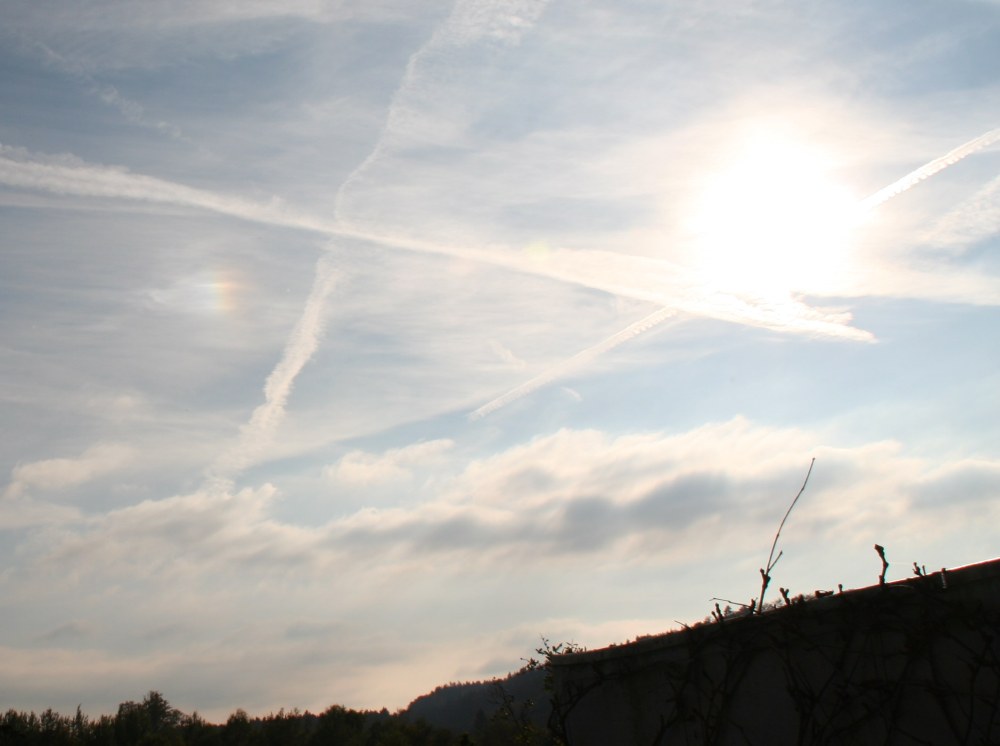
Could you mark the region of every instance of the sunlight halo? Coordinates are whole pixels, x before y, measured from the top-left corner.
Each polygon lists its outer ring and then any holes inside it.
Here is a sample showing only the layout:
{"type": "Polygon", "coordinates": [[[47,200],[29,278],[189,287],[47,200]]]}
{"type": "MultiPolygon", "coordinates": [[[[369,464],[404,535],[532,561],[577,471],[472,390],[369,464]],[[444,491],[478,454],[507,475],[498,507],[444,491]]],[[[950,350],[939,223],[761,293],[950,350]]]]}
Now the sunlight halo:
{"type": "Polygon", "coordinates": [[[857,199],[831,176],[831,158],[820,149],[773,134],[763,133],[750,137],[724,162],[706,176],[688,225],[695,252],[695,270],[703,283],[721,291],[766,299],[782,298],[794,294],[833,294],[843,287],[848,273],[853,230],[861,214],[857,199]]]}

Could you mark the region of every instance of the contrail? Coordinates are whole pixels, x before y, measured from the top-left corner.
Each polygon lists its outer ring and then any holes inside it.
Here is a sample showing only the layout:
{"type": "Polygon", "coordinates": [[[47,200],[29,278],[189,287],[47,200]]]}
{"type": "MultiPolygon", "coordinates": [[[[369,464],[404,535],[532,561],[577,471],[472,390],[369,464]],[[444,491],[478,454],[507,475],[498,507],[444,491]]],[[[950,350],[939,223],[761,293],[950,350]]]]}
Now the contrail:
{"type": "MultiPolygon", "coordinates": [[[[282,358],[267,379],[264,390],[265,400],[254,412],[250,420],[241,430],[238,442],[217,461],[212,477],[217,486],[227,487],[235,475],[251,464],[268,446],[274,431],[284,416],[286,403],[296,378],[315,352],[323,326],[323,314],[337,275],[328,254],[317,262],[314,284],[301,315],[286,345],[282,358]]],[[[414,82],[419,59],[441,38],[451,32],[467,3],[459,2],[445,26],[437,31],[426,44],[411,56],[401,83],[393,97],[384,127],[371,153],[348,176],[338,189],[334,203],[334,226],[339,222],[339,207],[345,192],[351,185],[380,155],[386,138],[398,116],[398,100],[414,82]]],[[[248,214],[247,204],[238,203],[221,206],[248,214]]],[[[180,196],[194,197],[213,205],[219,205],[206,194],[186,195],[180,196]]],[[[286,216],[279,210],[273,217],[302,220],[303,216],[286,216]]],[[[334,233],[333,227],[317,225],[321,229],[334,233]]]]}
{"type": "Polygon", "coordinates": [[[153,122],[148,119],[141,104],[124,96],[113,86],[101,83],[91,75],[78,63],[69,60],[38,40],[28,39],[18,32],[19,37],[25,38],[26,42],[38,49],[44,62],[83,83],[88,94],[95,95],[106,104],[117,109],[126,120],[133,124],[165,133],[173,139],[194,144],[189,138],[185,137],[179,128],[168,122],[162,121],[153,122]]]}
{"type": "Polygon", "coordinates": [[[261,202],[220,194],[117,168],[87,164],[69,156],[39,160],[22,149],[0,145],[0,184],[35,190],[86,197],[103,197],[193,208],[266,225],[312,231],[334,239],[360,240],[405,251],[458,258],[589,288],[616,295],[673,307],[682,311],[735,322],[808,333],[845,335],[826,319],[801,317],[793,323],[730,298],[693,296],[681,278],[681,271],[664,261],[597,250],[575,251],[552,249],[546,262],[527,261],[523,252],[478,249],[356,229],[290,208],[280,201],[261,202]]]}
{"type": "Polygon", "coordinates": [[[329,235],[341,234],[332,223],[288,208],[278,200],[265,203],[222,194],[118,168],[87,163],[71,156],[36,158],[23,149],[0,144],[0,184],[56,194],[95,198],[113,198],[194,208],[258,223],[314,231],[329,235]]]}
{"type": "Polygon", "coordinates": [[[478,408],[469,415],[469,420],[477,420],[507,405],[587,364],[606,352],[673,317],[678,316],[678,311],[672,308],[662,308],[609,337],[597,344],[578,353],[548,370],[478,408]]]}
{"type": "Polygon", "coordinates": [[[435,40],[441,32],[440,27],[425,44],[409,57],[401,82],[393,94],[391,98],[385,122],[372,150],[364,160],[352,170],[339,187],[334,199],[334,219],[338,221],[343,220],[343,205],[344,195],[348,193],[354,182],[370,169],[372,165],[380,159],[385,148],[385,142],[392,130],[395,122],[400,119],[400,99],[406,93],[416,76],[416,69],[419,61],[433,45],[435,40]]]}
{"type": "Polygon", "coordinates": [[[549,0],[457,0],[448,18],[408,60],[402,80],[392,96],[384,125],[371,152],[347,177],[341,185],[334,200],[334,218],[339,222],[345,220],[343,202],[350,189],[384,154],[388,139],[406,129],[408,111],[405,99],[419,79],[421,63],[438,48],[472,43],[486,36],[505,41],[515,38],[535,23],[549,0]]]}
{"type": "MultiPolygon", "coordinates": [[[[252,462],[253,456],[260,453],[283,416],[286,402],[295,378],[315,351],[323,314],[334,276],[327,257],[323,257],[317,263],[313,288],[307,300],[300,318],[286,346],[284,355],[267,379],[265,386],[265,402],[255,410],[249,422],[243,427],[236,447],[223,456],[222,466],[230,471],[240,471],[252,462]]],[[[336,233],[343,193],[381,154],[384,141],[394,115],[396,101],[401,91],[413,77],[416,60],[427,47],[430,41],[410,57],[400,87],[393,96],[386,122],[370,154],[342,182],[334,198],[334,221],[330,226],[316,225],[322,232],[336,233]]]]}
{"type": "MultiPolygon", "coordinates": [[[[469,416],[470,421],[480,419],[544,386],[591,361],[600,355],[656,326],[663,321],[674,316],[682,304],[673,307],[663,308],[599,343],[579,353],[476,409],[469,416]]],[[[869,211],[972,154],[1000,140],[1000,127],[975,138],[924,165],[859,202],[859,209],[869,211]]],[[[786,319],[788,327],[798,330],[810,329],[815,332],[818,325],[840,327],[836,322],[823,319],[803,319],[792,313],[786,319]]],[[[750,321],[752,315],[762,316],[757,321],[760,326],[774,326],[774,319],[766,319],[767,314],[761,314],[759,309],[747,307],[736,313],[743,323],[750,321]]],[[[870,333],[845,327],[839,331],[833,328],[827,329],[831,336],[839,336],[868,341],[874,339],[870,333]]],[[[725,305],[717,298],[712,311],[702,310],[705,315],[724,318],[726,314],[720,313],[725,305]]],[[[734,297],[729,297],[732,302],[739,301],[734,297]]]]}
{"type": "MultiPolygon", "coordinates": [[[[616,295],[654,302],[687,313],[784,331],[867,340],[872,339],[869,333],[844,326],[844,320],[823,315],[777,313],[745,303],[732,296],[692,297],[665,263],[608,252],[553,252],[551,264],[528,263],[514,253],[481,250],[356,229],[289,208],[277,199],[264,203],[211,192],[117,168],[87,164],[72,157],[32,159],[27,151],[0,144],[0,184],[54,193],[91,197],[110,197],[195,208],[258,223],[311,231],[335,238],[357,239],[407,251],[455,257],[587,287],[616,295]],[[567,254],[567,261],[556,261],[561,253],[567,254]],[[658,277],[654,286],[649,278],[658,277]]],[[[941,156],[861,201],[858,207],[869,210],[1000,139],[1000,128],[990,131],[941,156]]],[[[355,170],[367,167],[368,159],[355,170]]]]}
{"type": "Polygon", "coordinates": [[[256,408],[248,422],[242,427],[237,442],[217,459],[210,472],[211,478],[218,484],[228,484],[240,472],[253,463],[254,459],[269,445],[270,439],[285,414],[285,407],[296,378],[315,352],[324,324],[323,314],[327,300],[338,277],[330,255],[323,255],[317,263],[314,283],[302,313],[291,333],[280,360],[267,378],[264,388],[264,402],[256,408]]]}
{"type": "Polygon", "coordinates": [[[1000,140],[1000,127],[969,141],[950,151],[944,155],[929,162],[923,166],[862,200],[859,206],[862,210],[871,210],[912,187],[918,183],[934,175],[974,153],[1000,140]]]}

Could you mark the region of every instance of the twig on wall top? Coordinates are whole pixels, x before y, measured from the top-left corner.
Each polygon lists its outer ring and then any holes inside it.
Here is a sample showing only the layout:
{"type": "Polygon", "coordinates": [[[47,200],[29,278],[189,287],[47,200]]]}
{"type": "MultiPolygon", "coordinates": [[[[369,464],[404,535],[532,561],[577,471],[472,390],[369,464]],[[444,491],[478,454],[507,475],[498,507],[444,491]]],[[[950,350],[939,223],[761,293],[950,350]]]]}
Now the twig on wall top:
{"type": "Polygon", "coordinates": [[[765,568],[760,569],[762,584],[759,602],[756,606],[758,614],[763,612],[765,594],[771,579],[771,572],[784,553],[780,551],[775,557],[775,550],[783,527],[793,509],[806,488],[815,460],[812,458],[806,476],[800,489],[786,511],[780,523],[774,538],[765,568]]]}
{"type": "Polygon", "coordinates": [[[885,551],[884,547],[875,543],[874,548],[882,562],[882,571],[879,577],[879,586],[885,585],[886,572],[889,566],[888,562],[885,555],[885,551]]]}

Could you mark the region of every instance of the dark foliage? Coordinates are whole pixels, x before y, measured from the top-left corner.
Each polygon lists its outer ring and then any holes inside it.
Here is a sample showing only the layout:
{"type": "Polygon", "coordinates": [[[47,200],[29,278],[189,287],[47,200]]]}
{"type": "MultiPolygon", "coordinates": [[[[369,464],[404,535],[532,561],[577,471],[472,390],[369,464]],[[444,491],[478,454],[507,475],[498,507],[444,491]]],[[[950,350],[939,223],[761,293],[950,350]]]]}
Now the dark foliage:
{"type": "Polygon", "coordinates": [[[152,691],[140,702],[127,701],[118,706],[117,713],[90,720],[79,708],[73,716],[60,715],[50,709],[40,714],[19,712],[12,709],[0,716],[0,746],[301,746],[479,746],[522,743],[547,744],[545,730],[529,722],[533,701],[519,699],[521,683],[515,679],[516,696],[503,688],[507,679],[481,685],[491,693],[469,717],[453,716],[471,725],[466,729],[450,729],[409,711],[392,714],[387,711],[355,711],[335,704],[320,714],[281,711],[262,717],[252,717],[239,708],[222,724],[208,723],[196,713],[186,715],[170,705],[161,693],[152,691]]]}

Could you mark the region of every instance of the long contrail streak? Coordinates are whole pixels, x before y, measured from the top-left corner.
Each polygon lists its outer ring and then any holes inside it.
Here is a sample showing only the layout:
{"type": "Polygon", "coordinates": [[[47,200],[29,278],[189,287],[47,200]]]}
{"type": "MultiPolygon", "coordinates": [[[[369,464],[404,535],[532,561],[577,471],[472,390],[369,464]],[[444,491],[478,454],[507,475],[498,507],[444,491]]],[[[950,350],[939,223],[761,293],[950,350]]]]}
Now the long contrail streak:
{"type": "Polygon", "coordinates": [[[255,409],[250,419],[241,429],[237,442],[219,457],[210,470],[210,478],[217,486],[226,487],[231,485],[233,478],[250,465],[266,449],[275,430],[283,419],[286,404],[298,375],[311,358],[317,348],[324,325],[323,313],[327,299],[332,291],[338,276],[329,254],[321,257],[317,263],[313,286],[302,313],[286,342],[281,358],[267,378],[264,387],[264,402],[255,409]]]}
{"type": "Polygon", "coordinates": [[[919,183],[980,150],[1000,141],[1000,127],[975,138],[937,158],[889,185],[879,190],[862,201],[859,206],[864,210],[871,210],[919,183]]]}
{"type": "Polygon", "coordinates": [[[603,354],[668,319],[678,315],[678,311],[672,308],[662,308],[609,337],[597,344],[578,353],[548,370],[478,408],[469,415],[469,420],[477,420],[483,417],[584,366],[603,354]]]}

